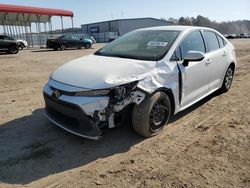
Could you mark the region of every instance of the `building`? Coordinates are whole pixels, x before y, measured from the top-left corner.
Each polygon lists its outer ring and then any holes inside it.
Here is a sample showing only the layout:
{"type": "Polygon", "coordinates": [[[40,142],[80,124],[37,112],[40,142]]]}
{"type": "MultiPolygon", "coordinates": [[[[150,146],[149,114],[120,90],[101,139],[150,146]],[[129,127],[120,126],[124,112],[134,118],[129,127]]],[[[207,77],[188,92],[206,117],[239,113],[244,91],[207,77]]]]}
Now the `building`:
{"type": "Polygon", "coordinates": [[[108,42],[108,38],[112,38],[114,36],[120,36],[126,33],[137,29],[149,27],[160,26],[172,25],[173,23],[169,21],[159,19],[151,18],[134,18],[132,19],[121,19],[106,21],[81,25],[81,26],[83,33],[92,35],[96,38],[98,42],[108,42]],[[113,34],[108,34],[111,33],[113,34]]]}

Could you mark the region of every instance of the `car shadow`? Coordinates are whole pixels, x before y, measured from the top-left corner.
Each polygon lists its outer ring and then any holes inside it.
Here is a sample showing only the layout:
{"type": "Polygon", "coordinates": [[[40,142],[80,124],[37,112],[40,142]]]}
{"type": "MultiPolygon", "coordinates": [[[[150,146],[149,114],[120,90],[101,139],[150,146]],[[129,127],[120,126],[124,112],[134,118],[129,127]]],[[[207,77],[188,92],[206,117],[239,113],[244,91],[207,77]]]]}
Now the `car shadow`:
{"type": "Polygon", "coordinates": [[[220,91],[217,91],[213,93],[196,103],[184,110],[174,115],[169,119],[169,123],[172,123],[180,119],[186,115],[190,113],[195,110],[209,101],[213,98],[219,96],[221,94],[220,91]]]}
{"type": "Polygon", "coordinates": [[[134,133],[129,126],[120,127],[109,131],[104,134],[102,139],[98,141],[84,139],[71,134],[55,126],[46,119],[43,114],[43,109],[37,109],[30,115],[16,119],[12,121],[0,125],[0,182],[12,184],[26,184],[53,174],[62,172],[85,165],[100,158],[105,158],[113,155],[114,154],[126,152],[134,145],[143,140],[143,138],[134,133]]]}
{"type": "Polygon", "coordinates": [[[5,56],[10,56],[7,58],[13,58],[16,57],[14,56],[18,54],[11,54],[6,52],[0,52],[0,56],[4,55],[5,56]]]}
{"type": "MultiPolygon", "coordinates": [[[[144,140],[145,139],[135,133],[129,125],[121,127],[105,132],[102,139],[98,141],[84,139],[71,134],[57,127],[48,121],[44,116],[43,109],[37,109],[30,115],[16,119],[12,121],[0,125],[0,182],[12,184],[26,184],[50,175],[70,170],[87,164],[101,158],[105,158],[115,154],[127,152],[132,146],[144,140]]],[[[214,97],[218,95],[218,93],[214,93],[187,109],[175,115],[170,120],[170,124],[180,119],[187,114],[190,113],[204,104],[214,97]]]]}

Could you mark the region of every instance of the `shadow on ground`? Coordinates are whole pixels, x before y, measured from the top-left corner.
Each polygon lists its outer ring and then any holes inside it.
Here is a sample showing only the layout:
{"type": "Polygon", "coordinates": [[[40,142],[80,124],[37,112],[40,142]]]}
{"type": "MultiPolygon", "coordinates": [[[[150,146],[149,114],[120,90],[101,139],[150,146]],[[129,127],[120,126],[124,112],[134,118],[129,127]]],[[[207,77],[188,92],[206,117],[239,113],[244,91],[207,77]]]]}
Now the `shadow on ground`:
{"type": "MultiPolygon", "coordinates": [[[[26,184],[53,174],[62,172],[85,165],[100,158],[105,158],[114,155],[114,154],[127,152],[132,146],[144,140],[143,138],[134,133],[130,125],[111,130],[103,135],[102,139],[98,141],[87,140],[73,135],[55,126],[46,119],[43,114],[43,109],[36,109],[31,115],[8,122],[0,126],[0,182],[12,184],[26,184]]],[[[213,94],[205,99],[171,118],[170,122],[176,121],[194,110],[210,100],[213,97],[217,94],[213,94]]]]}
{"type": "Polygon", "coordinates": [[[135,144],[143,140],[141,137],[135,134],[129,126],[121,127],[105,133],[102,139],[98,141],[87,140],[70,134],[50,123],[43,115],[43,109],[38,109],[33,112],[32,115],[24,117],[11,121],[0,126],[0,182],[15,184],[26,184],[52,174],[61,172],[85,165],[100,158],[105,158],[114,154],[126,152],[135,144]]]}
{"type": "Polygon", "coordinates": [[[18,54],[10,54],[6,52],[1,52],[0,50],[0,56],[10,56],[7,58],[13,58],[18,54]]]}

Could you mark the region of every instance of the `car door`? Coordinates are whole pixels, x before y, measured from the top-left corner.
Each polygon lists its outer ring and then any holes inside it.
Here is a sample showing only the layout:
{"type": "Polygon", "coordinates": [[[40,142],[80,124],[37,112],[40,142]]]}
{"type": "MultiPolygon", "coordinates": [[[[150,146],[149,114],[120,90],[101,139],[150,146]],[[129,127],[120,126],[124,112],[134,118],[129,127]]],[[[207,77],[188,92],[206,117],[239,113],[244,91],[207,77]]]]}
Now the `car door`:
{"type": "Polygon", "coordinates": [[[81,39],[75,36],[73,34],[72,37],[74,43],[74,47],[83,47],[83,40],[79,40],[81,39]]]}
{"type": "Polygon", "coordinates": [[[67,35],[63,36],[63,38],[61,42],[62,43],[67,47],[72,47],[73,45],[72,39],[70,35],[67,35]]]}
{"type": "Polygon", "coordinates": [[[208,65],[207,65],[210,70],[211,74],[210,77],[209,90],[211,91],[220,88],[222,80],[224,79],[224,74],[228,64],[227,61],[227,57],[228,53],[226,48],[224,46],[225,43],[221,37],[214,32],[212,31],[205,30],[201,33],[203,34],[207,49],[207,53],[206,55],[210,60],[208,65]]]}
{"type": "Polygon", "coordinates": [[[189,51],[199,51],[205,54],[205,45],[200,31],[199,30],[195,30],[188,34],[183,40],[177,49],[177,54],[179,53],[180,55],[178,63],[181,73],[181,78],[182,82],[181,84],[180,103],[180,107],[183,108],[190,105],[200,98],[208,92],[209,79],[210,75],[210,70],[209,70],[207,65],[208,59],[206,56],[203,60],[199,61],[189,61],[189,65],[185,66],[182,64],[184,59],[186,55],[189,51]]]}
{"type": "Polygon", "coordinates": [[[7,44],[5,40],[4,41],[4,36],[0,36],[0,49],[2,50],[7,48],[7,44]]]}

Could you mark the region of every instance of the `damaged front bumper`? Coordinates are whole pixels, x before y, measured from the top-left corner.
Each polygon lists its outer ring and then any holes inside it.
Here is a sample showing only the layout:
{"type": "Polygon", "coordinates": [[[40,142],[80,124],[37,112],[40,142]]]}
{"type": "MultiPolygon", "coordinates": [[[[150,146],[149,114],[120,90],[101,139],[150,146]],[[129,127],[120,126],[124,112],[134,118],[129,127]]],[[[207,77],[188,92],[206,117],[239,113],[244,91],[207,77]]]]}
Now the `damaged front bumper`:
{"type": "Polygon", "coordinates": [[[69,92],[62,91],[62,86],[57,83],[53,82],[48,82],[54,86],[46,84],[43,91],[44,95],[45,107],[45,116],[52,122],[63,129],[76,135],[84,138],[93,139],[97,140],[101,138],[102,133],[105,128],[112,128],[116,127],[115,114],[120,112],[123,108],[132,103],[136,103],[138,104],[145,98],[145,94],[139,91],[135,91],[130,94],[126,99],[121,101],[118,103],[113,103],[109,96],[74,96],[68,95],[69,92]]]}

